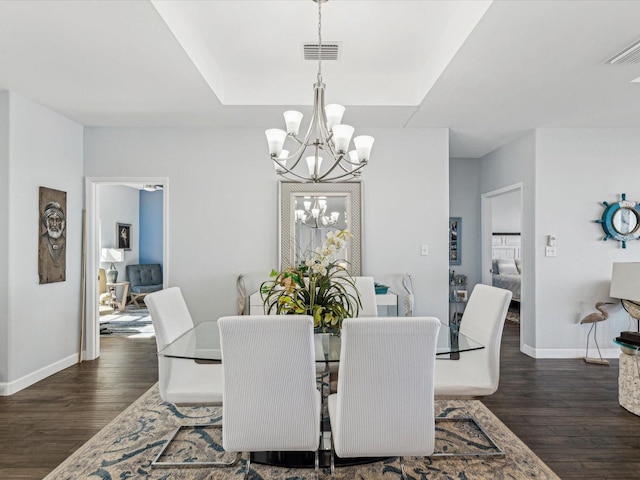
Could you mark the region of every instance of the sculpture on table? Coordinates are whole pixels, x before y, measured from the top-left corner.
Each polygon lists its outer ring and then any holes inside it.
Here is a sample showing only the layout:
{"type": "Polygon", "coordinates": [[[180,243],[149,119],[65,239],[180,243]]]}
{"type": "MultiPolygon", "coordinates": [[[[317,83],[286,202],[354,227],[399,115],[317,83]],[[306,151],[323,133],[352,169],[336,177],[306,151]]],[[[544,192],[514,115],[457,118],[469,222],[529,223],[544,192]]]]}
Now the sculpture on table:
{"type": "Polygon", "coordinates": [[[610,365],[607,359],[603,359],[597,342],[597,323],[606,320],[609,316],[608,312],[604,309],[604,305],[611,305],[615,303],[611,302],[597,302],[595,305],[597,312],[592,313],[583,318],[580,322],[580,324],[586,324],[590,323],[591,327],[588,333],[587,338],[586,351],[584,361],[588,363],[593,363],[603,365],[610,365]],[[599,359],[590,357],[588,356],[589,346],[589,337],[593,331],[594,335],[594,341],[599,355],[599,359]]]}
{"type": "Polygon", "coordinates": [[[410,274],[406,274],[402,281],[403,286],[407,294],[404,300],[404,313],[405,317],[409,317],[413,316],[414,301],[414,297],[412,279],[410,274]]]}
{"type": "Polygon", "coordinates": [[[246,307],[246,289],[244,279],[244,275],[240,274],[237,279],[237,315],[244,315],[246,307]]]}

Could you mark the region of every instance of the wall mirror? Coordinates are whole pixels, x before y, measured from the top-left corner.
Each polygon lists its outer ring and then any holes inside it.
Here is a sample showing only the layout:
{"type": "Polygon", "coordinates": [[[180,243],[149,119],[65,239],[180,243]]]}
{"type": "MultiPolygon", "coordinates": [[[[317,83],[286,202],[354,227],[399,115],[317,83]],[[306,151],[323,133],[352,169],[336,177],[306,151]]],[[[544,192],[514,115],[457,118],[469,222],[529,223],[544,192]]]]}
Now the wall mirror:
{"type": "Polygon", "coordinates": [[[350,273],[355,276],[361,275],[362,195],[362,182],[352,182],[316,184],[289,182],[279,182],[280,217],[279,262],[282,269],[298,265],[303,262],[307,254],[322,244],[328,231],[348,229],[353,236],[338,258],[348,261],[350,273]]]}
{"type": "Polygon", "coordinates": [[[615,239],[621,242],[622,248],[626,248],[626,242],[632,240],[636,240],[640,238],[640,204],[626,200],[626,194],[621,194],[622,200],[613,204],[602,202],[605,207],[601,219],[595,221],[601,224],[605,235],[603,240],[615,239]]]}

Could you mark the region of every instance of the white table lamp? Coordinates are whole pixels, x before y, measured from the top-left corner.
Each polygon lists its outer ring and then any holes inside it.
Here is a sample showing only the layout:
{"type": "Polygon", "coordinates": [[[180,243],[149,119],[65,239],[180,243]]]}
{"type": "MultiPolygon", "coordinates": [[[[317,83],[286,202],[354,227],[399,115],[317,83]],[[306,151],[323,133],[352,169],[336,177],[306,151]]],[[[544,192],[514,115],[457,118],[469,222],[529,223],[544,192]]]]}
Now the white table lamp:
{"type": "Polygon", "coordinates": [[[109,283],[116,283],[117,281],[118,271],[114,264],[124,262],[124,249],[106,248],[101,248],[101,257],[100,261],[103,263],[109,263],[111,264],[109,268],[106,273],[107,281],[109,283]]]}

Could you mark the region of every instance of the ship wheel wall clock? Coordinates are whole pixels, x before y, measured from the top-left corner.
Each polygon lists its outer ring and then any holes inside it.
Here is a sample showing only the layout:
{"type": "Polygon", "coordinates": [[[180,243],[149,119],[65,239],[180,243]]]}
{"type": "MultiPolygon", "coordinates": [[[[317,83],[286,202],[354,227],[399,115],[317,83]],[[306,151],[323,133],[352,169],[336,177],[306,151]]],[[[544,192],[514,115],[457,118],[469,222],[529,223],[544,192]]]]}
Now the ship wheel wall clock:
{"type": "Polygon", "coordinates": [[[621,201],[611,204],[606,202],[602,202],[605,208],[601,218],[595,222],[600,223],[605,233],[603,240],[613,239],[621,242],[622,248],[626,248],[626,242],[640,239],[640,203],[626,200],[626,193],[621,195],[621,201]]]}

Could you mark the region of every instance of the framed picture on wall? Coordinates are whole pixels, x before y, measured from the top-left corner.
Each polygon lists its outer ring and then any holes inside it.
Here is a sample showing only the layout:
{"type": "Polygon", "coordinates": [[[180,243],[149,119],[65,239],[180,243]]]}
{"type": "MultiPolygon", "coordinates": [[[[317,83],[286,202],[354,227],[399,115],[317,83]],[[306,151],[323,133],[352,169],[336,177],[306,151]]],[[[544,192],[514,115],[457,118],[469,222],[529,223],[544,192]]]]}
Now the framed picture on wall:
{"type": "Polygon", "coordinates": [[[117,223],[116,226],[116,244],[118,249],[123,249],[129,251],[131,250],[131,224],[117,223]]]}
{"type": "Polygon", "coordinates": [[[449,265],[461,265],[461,217],[449,217],[449,265]]]}
{"type": "Polygon", "coordinates": [[[39,231],[38,266],[39,284],[62,282],[66,280],[66,222],[67,196],[66,192],[44,187],[39,187],[39,206],[38,223],[39,231]]]}

